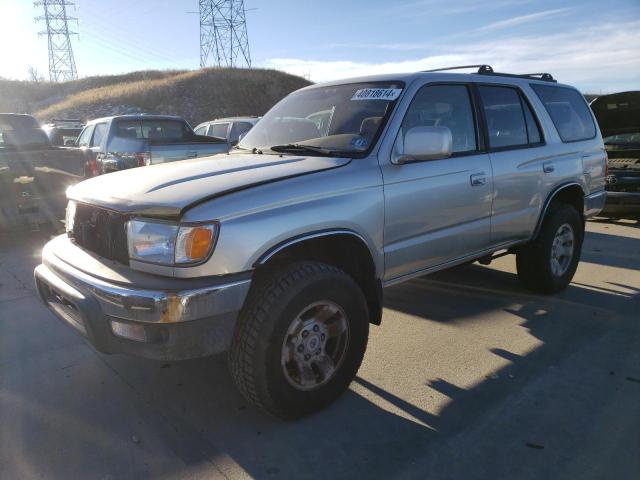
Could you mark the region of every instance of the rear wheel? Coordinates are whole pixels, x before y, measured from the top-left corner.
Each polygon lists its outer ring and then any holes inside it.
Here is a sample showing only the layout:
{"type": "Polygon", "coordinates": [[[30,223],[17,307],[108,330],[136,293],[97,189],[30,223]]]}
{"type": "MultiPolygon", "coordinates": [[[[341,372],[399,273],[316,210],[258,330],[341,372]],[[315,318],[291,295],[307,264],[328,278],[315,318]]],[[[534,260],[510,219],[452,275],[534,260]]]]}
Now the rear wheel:
{"type": "Polygon", "coordinates": [[[530,289],[543,293],[556,293],[566,288],[574,276],[580,257],[584,231],[584,223],[578,211],[573,206],[566,204],[555,204],[550,207],[538,236],[534,241],[520,250],[517,254],[516,260],[519,279],[530,289]]]}
{"type": "Polygon", "coordinates": [[[366,348],[369,322],[367,306],[363,293],[350,276],[335,267],[317,262],[301,262],[286,267],[257,281],[238,320],[230,354],[230,369],[235,382],[241,392],[249,401],[276,416],[290,419],[308,414],[329,404],[348,388],[360,365],[366,348]]]}

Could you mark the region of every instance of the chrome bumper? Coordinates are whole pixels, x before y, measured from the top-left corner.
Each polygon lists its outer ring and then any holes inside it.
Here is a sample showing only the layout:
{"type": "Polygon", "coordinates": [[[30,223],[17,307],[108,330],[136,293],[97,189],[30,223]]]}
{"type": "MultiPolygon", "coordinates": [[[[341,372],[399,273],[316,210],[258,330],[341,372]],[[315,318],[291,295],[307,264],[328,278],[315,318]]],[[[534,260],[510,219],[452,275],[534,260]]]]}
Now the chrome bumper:
{"type": "Polygon", "coordinates": [[[90,254],[76,246],[64,235],[47,243],[42,252],[42,264],[35,269],[34,275],[39,296],[57,315],[85,336],[101,351],[130,353],[153,358],[172,359],[192,358],[222,351],[229,346],[237,314],[241,309],[251,284],[250,273],[227,277],[200,279],[182,279],[159,277],[141,273],[90,254]],[[116,336],[111,328],[114,320],[143,326],[147,334],[148,342],[136,342],[116,336]]]}
{"type": "Polygon", "coordinates": [[[589,218],[594,216],[601,212],[604,207],[606,200],[607,196],[607,192],[604,190],[587,195],[584,199],[584,217],[589,218]]]}

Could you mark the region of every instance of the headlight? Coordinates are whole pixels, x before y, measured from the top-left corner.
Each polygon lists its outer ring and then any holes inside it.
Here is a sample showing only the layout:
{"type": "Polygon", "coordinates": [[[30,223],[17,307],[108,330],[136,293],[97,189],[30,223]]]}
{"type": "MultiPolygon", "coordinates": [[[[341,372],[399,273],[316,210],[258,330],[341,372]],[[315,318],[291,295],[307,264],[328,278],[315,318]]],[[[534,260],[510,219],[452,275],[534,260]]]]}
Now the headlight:
{"type": "Polygon", "coordinates": [[[73,201],[69,201],[66,208],[65,219],[65,231],[68,232],[73,231],[76,212],[76,203],[73,201]]]}
{"type": "Polygon", "coordinates": [[[190,226],[170,223],[139,220],[132,220],[127,223],[127,237],[129,257],[134,260],[166,265],[175,265],[199,263],[207,259],[213,250],[217,234],[217,225],[213,224],[190,226]]]}

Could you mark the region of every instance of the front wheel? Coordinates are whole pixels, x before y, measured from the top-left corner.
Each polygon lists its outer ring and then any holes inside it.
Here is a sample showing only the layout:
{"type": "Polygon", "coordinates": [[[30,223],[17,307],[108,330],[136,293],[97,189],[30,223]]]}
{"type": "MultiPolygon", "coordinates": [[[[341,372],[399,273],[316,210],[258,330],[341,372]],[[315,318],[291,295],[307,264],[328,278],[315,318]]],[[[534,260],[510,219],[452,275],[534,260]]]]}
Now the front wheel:
{"type": "Polygon", "coordinates": [[[584,234],[584,223],[579,213],[573,206],[566,204],[553,204],[545,217],[539,236],[530,244],[524,247],[517,253],[516,259],[518,278],[530,289],[543,293],[556,293],[566,288],[573,278],[579,262],[584,234]]]}
{"type": "Polygon", "coordinates": [[[363,293],[351,277],[335,267],[317,262],[300,262],[285,267],[257,281],[238,320],[230,354],[230,369],[237,387],[249,401],[276,416],[289,419],[300,417],[322,408],[333,401],[346,390],[358,371],[366,349],[369,324],[367,305],[363,293]]]}

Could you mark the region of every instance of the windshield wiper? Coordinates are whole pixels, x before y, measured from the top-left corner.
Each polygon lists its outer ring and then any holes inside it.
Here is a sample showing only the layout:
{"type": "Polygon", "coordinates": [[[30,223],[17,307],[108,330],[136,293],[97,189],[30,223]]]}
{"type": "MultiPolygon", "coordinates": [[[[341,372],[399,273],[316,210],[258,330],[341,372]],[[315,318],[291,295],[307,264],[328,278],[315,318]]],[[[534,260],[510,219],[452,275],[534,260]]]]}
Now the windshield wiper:
{"type": "Polygon", "coordinates": [[[297,143],[286,144],[273,146],[269,147],[269,149],[275,152],[281,153],[290,152],[309,152],[318,153],[329,156],[336,155],[341,153],[345,153],[348,151],[340,151],[332,150],[321,147],[316,146],[297,143]]]}

